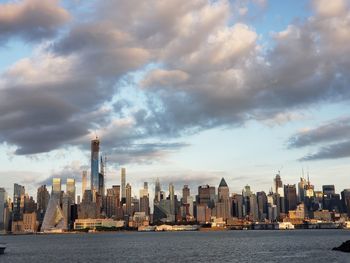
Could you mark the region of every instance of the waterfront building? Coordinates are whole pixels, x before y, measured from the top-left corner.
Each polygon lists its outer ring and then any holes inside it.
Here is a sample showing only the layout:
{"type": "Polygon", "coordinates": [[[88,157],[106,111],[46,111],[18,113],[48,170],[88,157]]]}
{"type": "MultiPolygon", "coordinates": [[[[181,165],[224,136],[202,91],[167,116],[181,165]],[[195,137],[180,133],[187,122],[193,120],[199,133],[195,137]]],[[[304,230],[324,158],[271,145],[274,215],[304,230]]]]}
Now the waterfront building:
{"type": "Polygon", "coordinates": [[[125,223],[125,222],[121,220],[105,219],[94,219],[88,218],[86,219],[76,219],[74,223],[74,229],[77,230],[92,229],[90,230],[101,228],[120,228],[124,227],[125,223]]]}
{"type": "Polygon", "coordinates": [[[72,204],[75,204],[75,194],[76,192],[75,179],[67,178],[66,183],[66,193],[68,196],[70,200],[71,205],[72,204]]]}
{"type": "Polygon", "coordinates": [[[41,228],[41,231],[44,232],[59,231],[63,231],[67,230],[67,223],[60,205],[60,197],[61,193],[59,192],[53,191],[50,198],[46,212],[44,218],[41,228]]]}
{"type": "Polygon", "coordinates": [[[23,216],[23,232],[30,233],[32,233],[37,232],[38,226],[37,215],[35,211],[31,213],[24,213],[23,216]]]}
{"type": "Polygon", "coordinates": [[[133,216],[130,218],[129,223],[129,227],[136,228],[140,227],[141,226],[149,226],[149,216],[146,215],[145,212],[135,212],[133,216]]]}
{"type": "Polygon", "coordinates": [[[99,158],[100,142],[98,138],[97,137],[91,141],[91,165],[90,188],[92,192],[94,202],[96,199],[96,193],[98,192],[99,186],[99,158]]]}
{"type": "Polygon", "coordinates": [[[163,199],[158,202],[154,203],[153,222],[153,223],[166,222],[170,223],[175,222],[175,214],[173,213],[172,204],[171,206],[172,201],[168,199],[163,199]]]}

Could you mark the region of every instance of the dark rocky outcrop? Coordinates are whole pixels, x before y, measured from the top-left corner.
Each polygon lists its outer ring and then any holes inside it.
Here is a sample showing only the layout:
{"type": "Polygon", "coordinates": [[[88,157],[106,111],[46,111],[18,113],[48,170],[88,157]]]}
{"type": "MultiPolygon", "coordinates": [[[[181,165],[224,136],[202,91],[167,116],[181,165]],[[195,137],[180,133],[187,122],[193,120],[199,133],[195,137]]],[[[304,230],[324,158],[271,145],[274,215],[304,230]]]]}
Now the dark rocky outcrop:
{"type": "Polygon", "coordinates": [[[334,247],[332,250],[340,251],[350,253],[350,240],[344,242],[338,247],[334,247]]]}

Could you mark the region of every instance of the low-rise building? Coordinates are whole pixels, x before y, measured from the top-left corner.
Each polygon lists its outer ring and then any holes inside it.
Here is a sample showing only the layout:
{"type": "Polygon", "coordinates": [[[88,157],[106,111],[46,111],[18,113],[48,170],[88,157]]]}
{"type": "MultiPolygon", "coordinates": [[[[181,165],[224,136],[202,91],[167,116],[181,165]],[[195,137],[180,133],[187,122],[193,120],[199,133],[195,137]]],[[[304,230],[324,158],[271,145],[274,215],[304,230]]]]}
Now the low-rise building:
{"type": "Polygon", "coordinates": [[[125,222],[121,220],[105,219],[76,219],[74,223],[74,229],[77,230],[89,229],[104,228],[111,228],[115,227],[116,228],[120,228],[124,227],[125,222]]]}

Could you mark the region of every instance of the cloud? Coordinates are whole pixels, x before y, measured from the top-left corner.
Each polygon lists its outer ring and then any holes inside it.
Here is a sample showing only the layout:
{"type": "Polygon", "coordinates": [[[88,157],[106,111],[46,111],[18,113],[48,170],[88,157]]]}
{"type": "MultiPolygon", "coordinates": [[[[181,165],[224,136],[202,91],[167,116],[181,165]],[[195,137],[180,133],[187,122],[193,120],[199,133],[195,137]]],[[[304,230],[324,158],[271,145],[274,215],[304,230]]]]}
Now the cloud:
{"type": "Polygon", "coordinates": [[[323,17],[332,17],[345,14],[347,9],[349,6],[346,0],[334,0],[330,1],[324,0],[313,0],[312,3],[313,7],[317,14],[323,17]]]}
{"type": "Polygon", "coordinates": [[[337,159],[341,158],[350,157],[350,140],[348,140],[348,141],[336,143],[322,147],[315,153],[307,155],[299,160],[303,161],[312,161],[316,160],[333,159],[337,159]]]}
{"type": "MultiPolygon", "coordinates": [[[[269,47],[261,46],[258,33],[249,24],[241,22],[231,23],[232,6],[229,1],[142,1],[138,0],[116,1],[97,1],[88,19],[75,19],[68,25],[65,31],[47,44],[41,43],[31,57],[20,60],[0,75],[0,139],[17,147],[16,154],[32,154],[45,152],[71,145],[87,150],[89,141],[96,131],[109,152],[124,162],[157,159],[169,151],[186,147],[181,141],[181,136],[217,127],[237,127],[250,120],[281,123],[295,119],[294,112],[300,112],[321,103],[335,103],[349,100],[350,93],[348,88],[350,61],[344,54],[350,53],[350,22],[349,9],[339,13],[338,7],[332,7],[333,11],[325,16],[319,12],[302,22],[295,22],[282,31],[272,34],[273,45],[269,47]]],[[[40,1],[27,1],[16,5],[26,6],[32,3],[39,5],[40,1]]],[[[264,6],[266,1],[254,1],[264,6]]],[[[21,31],[11,29],[14,35],[21,31]]]]}
{"type": "Polygon", "coordinates": [[[322,143],[327,143],[347,139],[350,133],[350,117],[345,117],[343,118],[337,119],[315,128],[311,129],[305,129],[297,133],[291,137],[288,141],[288,146],[291,148],[296,148],[319,144],[322,143]]]}
{"type": "Polygon", "coordinates": [[[300,161],[308,161],[326,159],[336,159],[340,158],[349,157],[350,155],[349,144],[350,146],[350,117],[342,117],[328,122],[315,128],[306,128],[298,132],[289,138],[287,144],[290,149],[296,148],[309,147],[313,146],[318,148],[315,153],[308,154],[300,159],[300,161]]]}
{"type": "Polygon", "coordinates": [[[60,26],[61,26],[69,20],[70,16],[67,10],[59,6],[59,1],[57,0],[48,1],[32,0],[24,0],[17,2],[0,4],[0,42],[6,41],[9,37],[18,36],[29,41],[35,41],[54,36],[60,26]]]}
{"type": "Polygon", "coordinates": [[[50,176],[36,183],[38,185],[52,185],[52,179],[55,178],[60,178],[62,184],[65,184],[67,178],[75,179],[76,183],[81,182],[82,180],[82,173],[84,170],[88,170],[88,166],[84,165],[79,161],[74,161],[67,165],[65,166],[61,169],[56,171],[52,171],[50,176]]]}

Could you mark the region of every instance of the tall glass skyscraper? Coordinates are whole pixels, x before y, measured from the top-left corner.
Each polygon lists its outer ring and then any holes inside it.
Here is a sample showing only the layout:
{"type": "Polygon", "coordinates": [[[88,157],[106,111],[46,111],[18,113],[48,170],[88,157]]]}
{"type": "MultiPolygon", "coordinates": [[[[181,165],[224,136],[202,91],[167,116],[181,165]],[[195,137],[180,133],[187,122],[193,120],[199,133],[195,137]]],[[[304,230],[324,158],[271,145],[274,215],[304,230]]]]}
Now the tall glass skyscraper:
{"type": "Polygon", "coordinates": [[[125,203],[126,195],[126,170],[125,168],[121,168],[121,185],[122,197],[122,201],[123,199],[125,203]]]}
{"type": "Polygon", "coordinates": [[[96,139],[92,140],[91,143],[91,189],[93,193],[96,193],[98,191],[99,185],[99,146],[100,142],[98,138],[96,136],[96,139]]]}

